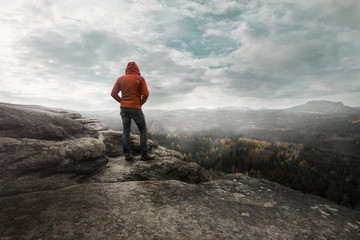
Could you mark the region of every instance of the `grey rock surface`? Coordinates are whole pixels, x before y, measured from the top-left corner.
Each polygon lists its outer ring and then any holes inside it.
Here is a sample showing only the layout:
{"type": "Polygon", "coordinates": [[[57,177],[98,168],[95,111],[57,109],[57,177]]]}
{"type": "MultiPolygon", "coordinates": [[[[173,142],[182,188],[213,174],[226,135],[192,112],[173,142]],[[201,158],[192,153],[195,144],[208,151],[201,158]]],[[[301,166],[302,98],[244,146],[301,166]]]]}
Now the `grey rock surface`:
{"type": "Polygon", "coordinates": [[[170,150],[165,156],[165,149],[156,149],[152,152],[156,155],[156,160],[146,161],[141,161],[140,156],[136,156],[134,161],[125,161],[124,157],[112,158],[107,165],[104,170],[95,176],[91,177],[86,181],[93,183],[95,182],[104,183],[132,181],[159,180],[177,180],[189,183],[198,183],[212,180],[203,170],[201,166],[196,163],[185,162],[176,151],[174,155],[170,150]]]}
{"type": "Polygon", "coordinates": [[[195,185],[173,180],[161,181],[139,181],[104,183],[93,183],[77,185],[61,189],[36,192],[0,198],[0,231],[2,239],[360,239],[360,213],[316,197],[302,194],[274,183],[252,179],[240,174],[228,176],[224,179],[195,185]]]}

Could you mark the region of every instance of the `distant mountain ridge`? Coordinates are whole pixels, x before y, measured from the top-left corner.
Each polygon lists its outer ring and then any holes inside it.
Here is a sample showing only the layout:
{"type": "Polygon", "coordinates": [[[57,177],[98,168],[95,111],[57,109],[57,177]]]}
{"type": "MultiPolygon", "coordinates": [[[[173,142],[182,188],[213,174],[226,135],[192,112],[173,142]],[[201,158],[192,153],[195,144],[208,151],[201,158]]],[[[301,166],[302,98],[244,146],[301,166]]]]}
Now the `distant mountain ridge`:
{"type": "Polygon", "coordinates": [[[302,105],[295,106],[287,109],[289,111],[311,112],[316,113],[360,113],[360,110],[356,108],[352,107],[346,106],[341,102],[336,102],[320,100],[314,100],[306,103],[302,105]]]}

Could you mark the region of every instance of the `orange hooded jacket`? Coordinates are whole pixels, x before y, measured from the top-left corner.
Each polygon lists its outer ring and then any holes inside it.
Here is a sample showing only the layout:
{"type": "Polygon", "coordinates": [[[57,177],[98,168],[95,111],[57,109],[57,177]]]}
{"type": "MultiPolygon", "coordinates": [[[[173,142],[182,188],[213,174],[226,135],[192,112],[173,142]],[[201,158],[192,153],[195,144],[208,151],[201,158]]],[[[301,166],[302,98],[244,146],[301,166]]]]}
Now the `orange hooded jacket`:
{"type": "Polygon", "coordinates": [[[111,95],[114,99],[120,103],[120,107],[130,108],[141,109],[141,107],[146,101],[149,95],[149,93],[145,79],[141,76],[139,68],[135,62],[129,62],[125,71],[125,75],[118,78],[112,90],[111,95]],[[121,90],[121,97],[118,95],[121,90]]]}

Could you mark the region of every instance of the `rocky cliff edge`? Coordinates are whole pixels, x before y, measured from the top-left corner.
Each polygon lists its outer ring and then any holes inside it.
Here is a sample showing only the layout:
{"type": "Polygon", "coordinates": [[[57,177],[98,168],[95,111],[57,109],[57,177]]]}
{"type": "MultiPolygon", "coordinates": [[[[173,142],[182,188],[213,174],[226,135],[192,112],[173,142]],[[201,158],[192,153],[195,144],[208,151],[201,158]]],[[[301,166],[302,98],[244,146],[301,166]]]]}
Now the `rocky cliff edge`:
{"type": "MultiPolygon", "coordinates": [[[[360,239],[360,213],[315,196],[303,194],[271,182],[249,178],[241,174],[232,174],[214,182],[198,164],[183,161],[181,154],[154,144],[149,140],[151,151],[156,155],[156,159],[151,161],[141,161],[138,155],[134,162],[126,162],[123,156],[121,142],[122,132],[110,130],[103,124],[95,119],[86,118],[75,112],[41,107],[0,103],[0,239],[360,239]]],[[[139,137],[132,134],[132,145],[135,152],[139,152],[139,137]]]]}

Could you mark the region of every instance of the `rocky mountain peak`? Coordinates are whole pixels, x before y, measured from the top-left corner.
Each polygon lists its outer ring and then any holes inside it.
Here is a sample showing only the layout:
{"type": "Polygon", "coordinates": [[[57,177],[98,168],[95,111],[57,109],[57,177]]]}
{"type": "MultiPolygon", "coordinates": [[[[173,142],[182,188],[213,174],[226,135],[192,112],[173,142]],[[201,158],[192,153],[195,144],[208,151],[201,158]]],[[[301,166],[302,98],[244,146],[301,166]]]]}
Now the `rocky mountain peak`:
{"type": "MultiPolygon", "coordinates": [[[[229,175],[219,180],[212,180],[198,164],[183,161],[181,153],[155,145],[149,140],[151,151],[156,155],[156,159],[151,161],[141,161],[138,155],[133,162],[124,161],[121,139],[122,132],[108,129],[106,125],[94,119],[83,117],[79,114],[71,111],[32,106],[18,105],[0,103],[0,165],[0,239],[358,239],[360,235],[360,213],[320,198],[298,192],[268,181],[250,178],[240,174],[229,175]]],[[[135,152],[139,152],[139,136],[132,134],[132,145],[135,152]]]]}

